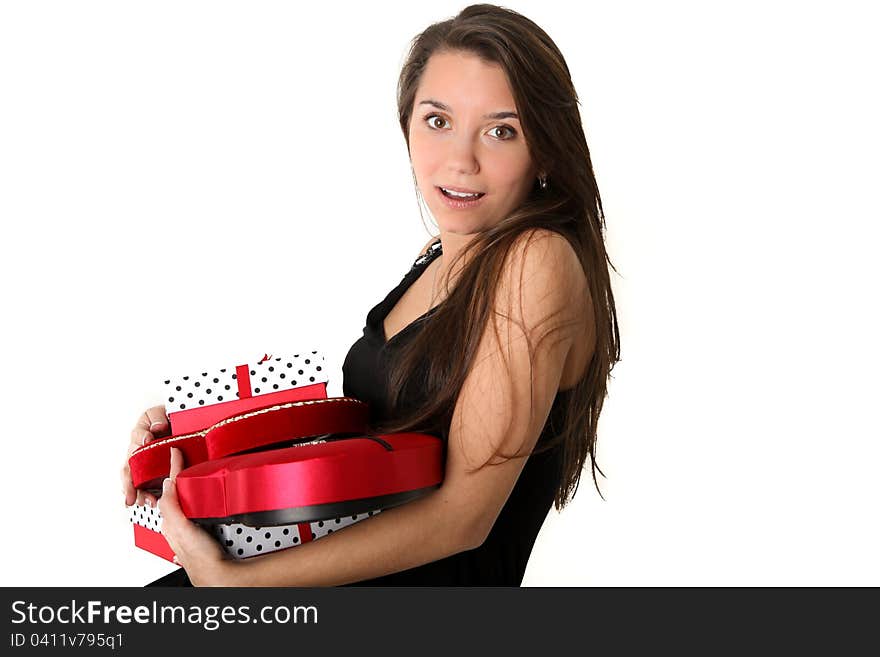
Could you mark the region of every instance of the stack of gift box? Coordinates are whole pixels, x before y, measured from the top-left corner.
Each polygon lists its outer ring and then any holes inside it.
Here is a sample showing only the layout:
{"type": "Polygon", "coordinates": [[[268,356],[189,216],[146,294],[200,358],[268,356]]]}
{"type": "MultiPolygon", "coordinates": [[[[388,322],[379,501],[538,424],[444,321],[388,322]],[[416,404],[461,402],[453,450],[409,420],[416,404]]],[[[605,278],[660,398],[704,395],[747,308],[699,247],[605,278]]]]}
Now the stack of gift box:
{"type": "MultiPolygon", "coordinates": [[[[276,357],[267,354],[254,362],[213,369],[167,379],[164,383],[164,403],[172,435],[157,439],[134,451],[129,460],[134,487],[158,494],[170,467],[170,447],[178,447],[184,455],[184,468],[176,477],[178,497],[184,514],[212,533],[231,558],[242,559],[304,544],[431,492],[442,483],[442,448],[438,438],[416,433],[368,435],[368,407],[364,402],[347,397],[328,398],[325,359],[317,350],[276,357]]],[[[175,555],[162,534],[162,515],[156,508],[135,504],[129,508],[136,546],[171,561],[175,555]]]]}

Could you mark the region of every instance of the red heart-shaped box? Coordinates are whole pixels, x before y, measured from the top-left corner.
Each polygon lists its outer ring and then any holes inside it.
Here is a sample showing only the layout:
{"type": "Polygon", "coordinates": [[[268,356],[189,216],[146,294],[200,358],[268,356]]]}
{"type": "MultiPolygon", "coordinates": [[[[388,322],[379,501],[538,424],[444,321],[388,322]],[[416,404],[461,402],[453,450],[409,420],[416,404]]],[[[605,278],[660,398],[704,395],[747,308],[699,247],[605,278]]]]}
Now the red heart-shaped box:
{"type": "Polygon", "coordinates": [[[235,454],[291,441],[329,434],[356,434],[367,432],[370,410],[366,403],[352,398],[341,397],[297,401],[270,405],[226,418],[200,432],[162,438],[137,449],[128,457],[133,485],[138,489],[153,490],[161,489],[161,482],[170,472],[170,448],[175,447],[182,451],[185,465],[190,466],[235,454]]]}
{"type": "Polygon", "coordinates": [[[176,487],[182,509],[187,518],[212,524],[234,522],[257,526],[288,524],[355,514],[378,508],[387,508],[411,501],[439,487],[443,479],[443,443],[438,437],[419,433],[399,433],[374,436],[350,437],[257,452],[207,461],[182,470],[176,478],[176,487]]]}

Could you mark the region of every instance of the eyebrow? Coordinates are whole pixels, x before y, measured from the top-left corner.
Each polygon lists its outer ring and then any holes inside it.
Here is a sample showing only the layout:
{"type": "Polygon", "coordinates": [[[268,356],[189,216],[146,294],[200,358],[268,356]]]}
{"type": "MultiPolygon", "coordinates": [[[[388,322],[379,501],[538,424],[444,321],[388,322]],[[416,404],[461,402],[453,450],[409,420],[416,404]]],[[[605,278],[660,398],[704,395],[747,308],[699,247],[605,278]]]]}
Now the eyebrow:
{"type": "MultiPolygon", "coordinates": [[[[484,115],[484,119],[500,119],[511,118],[519,120],[518,114],[516,112],[508,111],[502,111],[484,115]]],[[[439,101],[432,99],[427,99],[420,102],[419,105],[432,105],[441,110],[449,112],[453,112],[450,107],[439,101]]]]}

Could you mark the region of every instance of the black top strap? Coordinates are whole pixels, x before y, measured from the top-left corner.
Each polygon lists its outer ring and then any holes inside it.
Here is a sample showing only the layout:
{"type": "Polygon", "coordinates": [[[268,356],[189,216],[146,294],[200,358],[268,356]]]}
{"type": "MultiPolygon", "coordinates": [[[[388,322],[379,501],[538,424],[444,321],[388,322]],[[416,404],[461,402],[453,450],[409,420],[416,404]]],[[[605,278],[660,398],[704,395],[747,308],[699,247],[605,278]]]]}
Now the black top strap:
{"type": "Polygon", "coordinates": [[[420,266],[428,264],[437,256],[442,253],[442,244],[439,238],[426,250],[426,252],[417,258],[411,267],[410,272],[420,266]]]}

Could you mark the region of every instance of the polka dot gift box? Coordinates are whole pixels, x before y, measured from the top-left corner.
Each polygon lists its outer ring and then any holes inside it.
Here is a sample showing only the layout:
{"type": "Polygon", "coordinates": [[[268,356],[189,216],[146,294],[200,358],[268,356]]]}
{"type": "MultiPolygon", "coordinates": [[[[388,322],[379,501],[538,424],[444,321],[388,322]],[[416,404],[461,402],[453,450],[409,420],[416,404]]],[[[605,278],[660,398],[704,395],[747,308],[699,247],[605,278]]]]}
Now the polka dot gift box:
{"type": "MultiPolygon", "coordinates": [[[[225,551],[234,559],[242,559],[293,547],[322,538],[338,530],[380,513],[382,509],[377,509],[358,514],[311,522],[261,527],[250,526],[240,523],[218,523],[207,528],[215,536],[225,551]]],[[[158,509],[136,504],[130,507],[130,519],[140,537],[141,547],[172,562],[174,554],[161,533],[162,521],[161,514],[158,509]]]]}
{"type": "Polygon", "coordinates": [[[286,356],[271,356],[267,354],[253,363],[222,367],[169,378],[164,381],[164,403],[173,434],[183,434],[202,430],[229,416],[271,404],[309,399],[326,398],[327,375],[323,355],[314,349],[286,356]]]}

